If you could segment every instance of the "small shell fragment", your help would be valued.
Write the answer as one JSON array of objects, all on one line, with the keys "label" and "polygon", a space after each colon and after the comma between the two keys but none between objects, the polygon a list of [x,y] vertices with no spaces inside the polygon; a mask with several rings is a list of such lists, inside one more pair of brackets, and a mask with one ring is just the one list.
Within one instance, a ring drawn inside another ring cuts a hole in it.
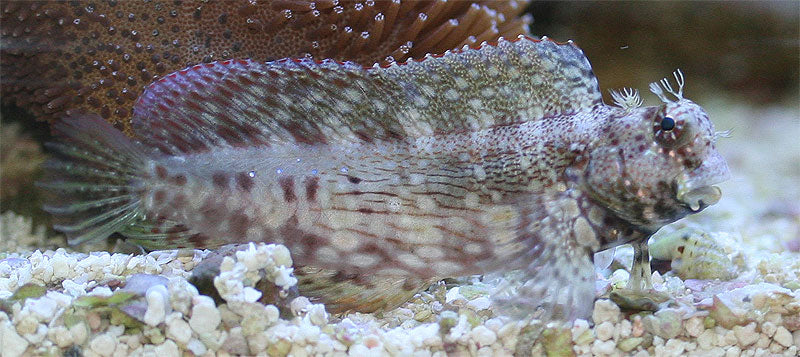
[{"label": "small shell fragment", "polygon": [[656,239],[649,247],[653,259],[671,261],[671,269],[683,280],[690,279],[713,280],[711,279],[730,280],[736,276],[737,269],[722,247],[709,234],[693,228],[683,228]]}]

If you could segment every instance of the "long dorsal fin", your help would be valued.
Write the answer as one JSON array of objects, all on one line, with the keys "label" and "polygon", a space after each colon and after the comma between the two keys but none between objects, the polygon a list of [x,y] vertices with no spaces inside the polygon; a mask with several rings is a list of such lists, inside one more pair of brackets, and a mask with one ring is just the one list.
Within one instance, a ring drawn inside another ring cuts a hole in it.
[{"label": "long dorsal fin", "polygon": [[497,44],[484,44],[479,48],[469,48],[402,64],[365,68],[352,63],[290,59],[261,63],[245,60],[228,61],[199,65],[166,76],[148,88],[135,107],[133,123],[138,135],[148,144],[170,154],[201,151],[217,145],[268,145],[295,142],[309,144],[342,141],[392,140],[425,136],[454,131],[475,130],[526,120],[536,120],[564,113],[571,113],[600,104],[602,100],[597,81],[583,52],[571,42],[565,44],[520,37],[512,41],[500,39]]}]

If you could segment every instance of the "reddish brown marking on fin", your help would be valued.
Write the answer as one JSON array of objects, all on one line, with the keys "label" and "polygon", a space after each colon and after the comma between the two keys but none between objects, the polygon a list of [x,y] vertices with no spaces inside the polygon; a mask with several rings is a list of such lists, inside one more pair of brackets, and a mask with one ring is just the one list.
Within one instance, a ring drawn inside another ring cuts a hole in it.
[{"label": "reddish brown marking on fin", "polygon": [[323,244],[320,244],[325,242],[326,241],[319,236],[311,234],[304,234],[301,239],[301,244],[305,245],[307,247],[311,248],[316,247],[321,245]]},{"label": "reddish brown marking on fin", "polygon": [[333,282],[339,283],[354,279],[356,278],[357,274],[351,273],[346,273],[342,271],[337,271],[331,278]]},{"label": "reddish brown marking on fin", "polygon": [[234,213],[229,220],[229,231],[236,239],[245,240],[247,231],[250,227],[251,223],[250,218],[246,214],[242,213]]},{"label": "reddish brown marking on fin", "polygon": [[179,224],[168,228],[165,232],[168,234],[173,234],[186,231],[188,229],[184,226]]},{"label": "reddish brown marking on fin", "polygon": [[360,252],[368,254],[376,254],[384,258],[390,259],[387,255],[378,245],[373,242],[368,242],[366,243],[361,245],[358,250]]},{"label": "reddish brown marking on fin", "polygon": [[221,171],[217,171],[212,174],[212,181],[215,187],[219,188],[220,189],[227,189],[228,187],[228,182],[227,175],[225,172]]},{"label": "reddish brown marking on fin", "polygon": [[157,206],[159,206],[163,204],[166,197],[166,192],[163,190],[159,189],[154,192],[153,197],[153,203]]},{"label": "reddish brown marking on fin", "polygon": [[172,178],[172,180],[175,185],[182,186],[186,184],[187,183],[187,179],[185,175],[181,174],[178,174]]},{"label": "reddish brown marking on fin", "polygon": [[364,214],[370,214],[375,213],[375,211],[369,208],[359,208],[357,211]]},{"label": "reddish brown marking on fin", "polygon": [[193,247],[199,248],[207,246],[208,239],[209,238],[201,234],[197,233],[192,235],[188,237],[188,241],[192,244]]},{"label": "reddish brown marking on fin", "polygon": [[418,288],[418,284],[417,284],[413,281],[410,279],[406,279],[405,278],[402,289],[408,291],[415,290]]},{"label": "reddish brown marking on fin", "polygon": [[284,194],[284,198],[286,202],[292,202],[296,200],[296,197],[294,191],[294,180],[293,176],[284,176],[280,178],[279,177],[278,182],[282,189]]},{"label": "reddish brown marking on fin", "polygon": [[353,133],[359,140],[360,140],[368,144],[372,144],[373,143],[373,139],[371,135],[367,132],[364,130],[358,130]]},{"label": "reddish brown marking on fin", "polygon": [[354,184],[358,184],[363,180],[359,178],[354,176],[349,176],[348,174],[347,178],[349,182]]},{"label": "reddish brown marking on fin", "polygon": [[297,143],[310,145],[319,144],[326,144],[327,140],[316,125],[312,123],[306,123],[315,127],[311,128],[306,128],[300,125],[300,123],[293,121],[294,122],[287,123],[285,128]]},{"label": "reddish brown marking on fin", "polygon": [[246,172],[240,172],[235,175],[235,181],[238,188],[246,192],[250,192],[254,185],[253,178]]},{"label": "reddish brown marking on fin", "polygon": [[168,174],[166,168],[160,165],[157,165],[155,168],[156,174],[159,179],[166,179]]},{"label": "reddish brown marking on fin", "polygon": [[385,135],[390,139],[399,141],[405,139],[405,135],[403,133],[395,131],[396,130],[388,129]]},{"label": "reddish brown marking on fin", "polygon": [[316,197],[319,186],[319,177],[307,177],[305,183],[306,197],[308,201],[316,201]]},{"label": "reddish brown marking on fin", "polygon": [[187,199],[185,195],[181,193],[177,193],[179,194],[176,194],[171,203],[172,208],[181,208],[187,203]]},{"label": "reddish brown marking on fin", "polygon": [[208,197],[205,201],[201,207],[200,207],[199,211],[203,216],[207,224],[215,226],[222,222],[224,212],[220,204],[216,203],[213,197]]}]

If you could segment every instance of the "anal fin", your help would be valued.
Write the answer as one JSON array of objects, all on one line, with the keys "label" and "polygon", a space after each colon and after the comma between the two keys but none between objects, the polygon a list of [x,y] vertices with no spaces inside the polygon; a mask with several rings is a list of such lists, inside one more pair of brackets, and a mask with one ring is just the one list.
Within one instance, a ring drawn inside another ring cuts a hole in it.
[{"label": "anal fin", "polygon": [[128,242],[149,251],[179,248],[196,247],[199,243],[210,240],[200,233],[196,232],[180,223],[168,220],[161,220],[155,221],[144,219],[138,219],[119,231],[124,236]]},{"label": "anal fin", "polygon": [[519,270],[504,274],[509,268],[498,267],[489,277],[502,279],[492,296],[496,313],[518,319],[537,319],[544,322],[559,321],[570,323],[578,318],[588,318],[591,314],[595,292],[595,273],[592,255],[600,245],[597,235],[599,230],[583,215],[588,202],[581,192],[573,190],[524,198],[516,204],[523,218],[515,233],[517,242],[522,242],[518,249],[509,249],[508,258],[502,260]]},{"label": "anal fin", "polygon": [[501,277],[505,281],[498,286],[493,296],[496,310],[499,314],[519,318],[532,318],[544,321],[557,320],[570,322],[578,318],[585,318],[591,315],[592,304],[595,297],[594,280],[594,267],[588,253],[561,249],[551,249],[550,251],[536,259],[525,269],[512,272]]},{"label": "anal fin", "polygon": [[403,276],[362,275],[346,274],[333,270],[309,266],[302,266],[295,269],[295,274],[298,279],[298,288],[301,295],[325,304],[327,311],[334,313],[341,313],[355,311],[367,313],[391,310],[409,300],[418,292],[426,288],[438,279],[425,279]]}]

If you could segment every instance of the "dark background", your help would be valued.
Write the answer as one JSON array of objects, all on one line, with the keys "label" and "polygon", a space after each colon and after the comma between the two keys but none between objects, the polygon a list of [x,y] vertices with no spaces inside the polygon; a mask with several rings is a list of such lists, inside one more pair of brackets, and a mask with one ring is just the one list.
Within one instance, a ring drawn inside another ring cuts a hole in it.
[{"label": "dark background", "polygon": [[534,1],[527,11],[535,18],[530,31],[537,36],[546,35],[558,41],[574,40],[585,52],[592,65],[609,102],[607,88],[639,87],[646,100],[646,84],[669,75],[677,68],[682,69],[687,79],[687,98],[710,95],[727,95],[738,101],[743,101],[758,105],[788,102],[797,107],[800,60],[800,1],[608,1],[600,2],[578,1]]}]

